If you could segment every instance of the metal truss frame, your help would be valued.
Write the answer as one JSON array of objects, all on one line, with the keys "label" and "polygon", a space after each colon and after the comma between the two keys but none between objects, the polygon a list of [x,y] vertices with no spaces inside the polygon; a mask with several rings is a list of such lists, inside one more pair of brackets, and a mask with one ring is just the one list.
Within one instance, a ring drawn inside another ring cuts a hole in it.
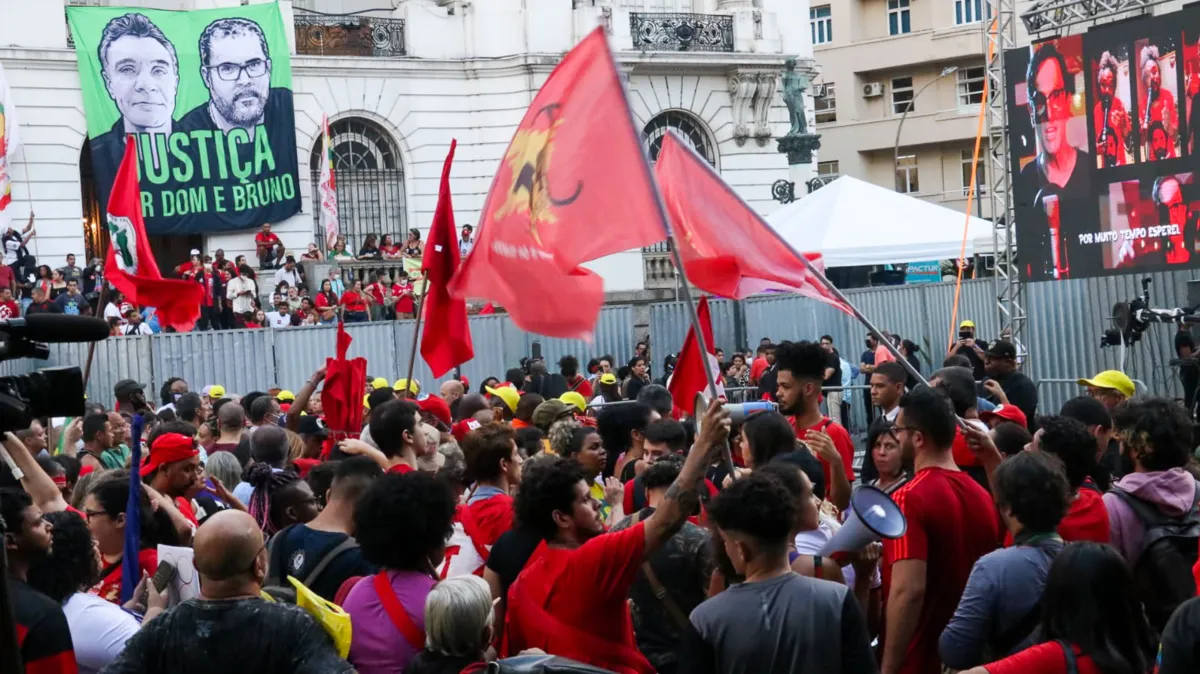
[{"label": "metal truss frame", "polygon": [[1009,161],[1008,123],[1004,74],[1004,53],[1016,46],[1016,0],[994,0],[995,22],[984,22],[982,29],[985,57],[989,56],[986,68],[988,82],[986,106],[986,121],[988,132],[986,163],[987,193],[981,197],[990,200],[990,211],[993,222],[993,240],[995,256],[994,286],[1001,334],[1009,332],[1014,340],[1020,340],[1026,321],[1023,286],[1016,257],[1015,223]]},{"label": "metal truss frame", "polygon": [[1019,16],[1030,34],[1057,32],[1066,27],[1076,24],[1111,18],[1126,12],[1146,13],[1152,6],[1166,2],[1168,0],[1036,0]]}]

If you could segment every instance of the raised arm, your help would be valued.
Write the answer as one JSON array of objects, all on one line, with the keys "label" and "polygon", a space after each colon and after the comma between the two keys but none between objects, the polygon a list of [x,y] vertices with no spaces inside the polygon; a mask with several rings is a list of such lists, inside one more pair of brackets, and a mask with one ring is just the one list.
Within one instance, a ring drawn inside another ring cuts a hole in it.
[{"label": "raised arm", "polygon": [[719,399],[713,399],[701,420],[701,432],[686,459],[680,473],[675,481],[668,489],[657,509],[645,522],[645,538],[644,555],[648,558],[655,552],[680,529],[698,502],[698,491],[713,457],[724,445],[728,436],[731,423],[728,413]]},{"label": "raised arm", "polygon": [[18,467],[25,474],[20,483],[36,504],[43,512],[61,512],[67,510],[67,505],[58,487],[44,471],[24,444],[12,432],[6,432],[3,438],[3,445]]},{"label": "raised arm", "polygon": [[308,408],[309,402],[317,387],[325,377],[326,369],[322,366],[314,373],[298,393],[286,416],[286,429],[294,432],[298,431],[302,413]]}]

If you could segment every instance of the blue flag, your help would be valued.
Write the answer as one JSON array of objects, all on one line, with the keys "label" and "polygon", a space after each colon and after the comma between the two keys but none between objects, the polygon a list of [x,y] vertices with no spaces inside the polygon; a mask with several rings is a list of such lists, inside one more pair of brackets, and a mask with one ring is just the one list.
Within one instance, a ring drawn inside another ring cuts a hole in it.
[{"label": "blue flag", "polygon": [[143,417],[139,414],[132,418],[131,439],[132,454],[130,465],[130,489],[127,503],[122,566],[122,583],[119,601],[123,604],[130,600],[137,585],[141,579],[141,571],[139,563],[140,541],[140,517],[142,488],[140,471],[141,465],[141,440],[144,427]]}]

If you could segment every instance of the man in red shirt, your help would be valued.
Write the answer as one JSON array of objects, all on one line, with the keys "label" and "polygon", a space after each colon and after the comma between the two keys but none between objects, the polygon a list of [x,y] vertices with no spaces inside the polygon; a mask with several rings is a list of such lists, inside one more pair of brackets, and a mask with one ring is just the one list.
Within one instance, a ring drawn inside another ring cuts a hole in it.
[{"label": "man in red shirt", "polygon": [[593,389],[588,379],[579,373],[579,361],[574,355],[568,355],[560,359],[559,363],[561,374],[566,380],[569,391],[573,391],[581,394],[585,400],[590,400],[593,396]]},{"label": "man in red shirt", "polygon": [[141,466],[141,475],[144,483],[175,502],[180,511],[194,528],[198,523],[190,499],[204,486],[201,477],[204,471],[199,458],[199,451],[194,438],[173,432],[165,432],[152,439],[148,456]]},{"label": "man in red shirt", "polygon": [[279,237],[271,231],[271,223],[264,223],[259,231],[255,236],[256,252],[261,269],[272,269],[281,266],[285,257],[285,249]]},{"label": "man in red shirt", "polygon": [[942,671],[938,647],[939,638],[955,611],[975,561],[996,548],[1000,539],[999,517],[991,497],[976,481],[956,467],[951,451],[957,422],[953,407],[944,393],[923,385],[903,396],[894,429],[905,461],[913,466],[915,476],[891,496],[907,519],[907,531],[901,538],[884,541],[883,564],[883,592],[885,599],[885,631],[881,670],[883,674],[937,674]]},{"label": "man in red shirt", "polygon": [[1055,455],[1063,462],[1072,493],[1072,499],[1067,513],[1056,530],[1065,542],[1090,541],[1109,544],[1110,537],[1108,512],[1104,505],[1101,491],[1088,477],[1095,463],[1095,440],[1084,424],[1078,420],[1062,416],[1048,416],[1037,419],[1038,429],[1027,449],[1043,451]]},{"label": "man in red shirt", "polygon": [[417,459],[437,451],[436,447],[427,447],[425,436],[419,427],[419,407],[413,402],[406,400],[390,400],[380,405],[372,407],[368,428],[372,440],[388,461],[387,472],[401,474],[407,473],[417,469]]},{"label": "man in red shirt", "polygon": [[513,655],[531,647],[623,674],[651,674],[655,670],[636,647],[628,602],[629,592],[643,563],[680,529],[697,497],[697,488],[718,447],[723,446],[729,431],[729,415],[716,400],[705,413],[702,430],[679,475],[650,517],[622,531],[605,534],[597,501],[591,497],[587,472],[577,461],[566,459],[543,465],[525,475],[516,503],[520,521],[544,539],[509,589],[502,655]]},{"label": "man in red shirt", "polygon": [[21,311],[20,306],[14,299],[11,287],[2,287],[0,290],[0,320],[18,318],[21,316]]},{"label": "man in red shirt", "polygon": [[755,359],[752,361],[750,369],[750,383],[757,386],[763,374],[771,364],[768,356],[774,352],[774,347],[768,339],[764,338],[757,350]]},{"label": "man in red shirt", "polygon": [[[520,484],[522,460],[517,448],[513,431],[504,425],[490,424],[468,433],[461,443],[468,475],[475,477],[475,485],[465,505],[457,506],[454,523],[455,533],[463,533],[476,554],[467,554],[447,548],[446,560],[448,576],[470,573],[481,574],[492,547],[501,535],[512,528],[514,517],[513,499],[509,494]],[[459,556],[465,564],[468,568],[453,563]]]},{"label": "man in red shirt", "polygon": [[776,396],[782,414],[787,415],[799,439],[806,442],[821,461],[826,483],[829,487],[829,500],[842,511],[848,506],[851,491],[850,484],[854,479],[853,462],[854,446],[849,434],[843,426],[823,415],[820,410],[821,390],[829,357],[818,343],[785,341],[774,348],[777,382]]}]

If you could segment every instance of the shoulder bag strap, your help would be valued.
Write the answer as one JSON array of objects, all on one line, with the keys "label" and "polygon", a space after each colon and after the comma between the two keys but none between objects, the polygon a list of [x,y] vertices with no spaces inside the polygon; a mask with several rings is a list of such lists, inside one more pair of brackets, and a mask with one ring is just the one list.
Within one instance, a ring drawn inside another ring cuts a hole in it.
[{"label": "shoulder bag strap", "polygon": [[321,574],[340,554],[348,550],[358,548],[358,542],[352,537],[348,537],[333,548],[322,557],[314,569],[307,575],[303,581],[304,586],[311,588],[312,585]]},{"label": "shoulder bag strap", "polygon": [[823,579],[823,557],[820,555],[813,555],[813,561],[814,577],[818,579]]},{"label": "shoulder bag strap", "polygon": [[392,588],[386,571],[380,571],[373,579],[374,587],[382,605],[393,625],[401,634],[411,647],[418,651],[424,650],[425,645],[425,634],[423,630],[417,627],[400,602]]},{"label": "shoulder bag strap", "polygon": [[263,583],[264,587],[280,586],[285,576],[283,572],[283,567],[284,561],[282,555],[283,548],[279,545],[279,541],[285,538],[295,525],[291,525],[278,532],[272,537],[267,546],[268,554],[268,571]]},{"label": "shoulder bag strap", "polygon": [[1078,674],[1078,670],[1077,659],[1073,647],[1065,641],[1060,640],[1057,642],[1063,650],[1066,662],[1066,668],[1067,674]]},{"label": "shoulder bag strap", "polygon": [[650,561],[642,563],[642,570],[655,596],[665,609],[672,620],[680,630],[686,630],[690,623],[688,618],[674,601],[667,590],[661,583],[653,570]]}]

